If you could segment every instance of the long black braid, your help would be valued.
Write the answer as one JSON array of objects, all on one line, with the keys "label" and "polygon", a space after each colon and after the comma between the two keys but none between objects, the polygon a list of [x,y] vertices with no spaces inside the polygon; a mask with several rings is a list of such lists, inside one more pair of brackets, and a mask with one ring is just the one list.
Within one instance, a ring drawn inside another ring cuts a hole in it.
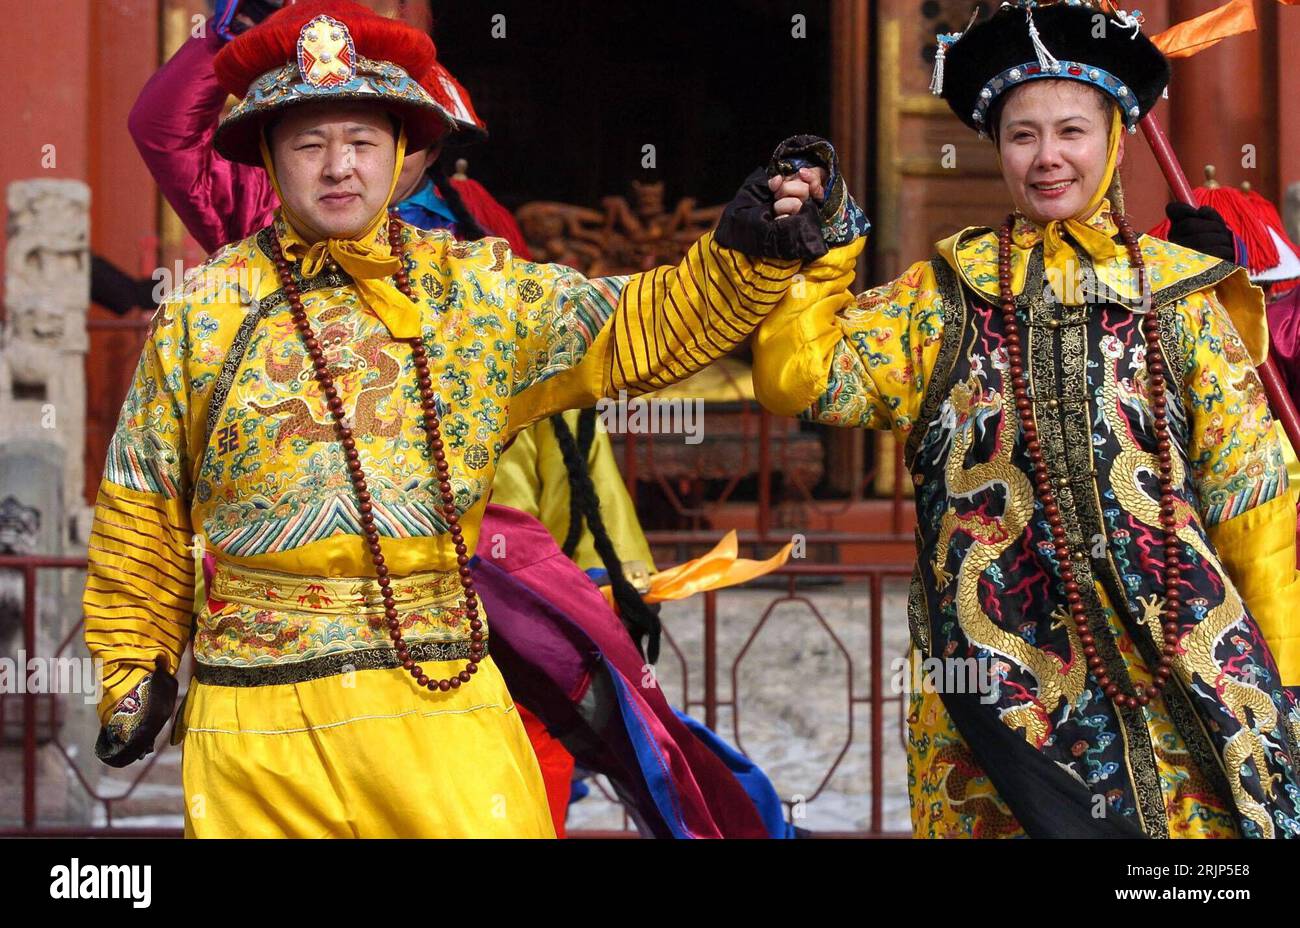
[{"label": "long black braid", "polygon": [[[576,476],[573,468],[568,466],[568,476],[570,487],[570,518],[567,536],[561,546],[566,556],[572,558],[580,539],[585,520],[588,502],[580,485],[575,486],[575,482],[582,479]],[[588,475],[586,464],[595,435],[596,409],[592,408],[579,412],[575,461],[581,462],[583,471]],[[561,420],[558,424],[553,423],[562,452],[573,439],[562,413],[552,418]],[[566,456],[566,467],[570,464]]]},{"label": "long black braid", "polygon": [[473,216],[465,205],[458,191],[439,163],[435,162],[428,170],[427,174],[432,179],[439,194],[449,207],[456,218],[459,237],[464,240],[474,241],[489,235]]},{"label": "long black braid", "polygon": [[590,407],[579,414],[578,434],[577,439],[560,413],[550,418],[568,473],[570,493],[570,522],[567,536],[562,546],[564,553],[571,558],[576,549],[584,521],[591,532],[595,548],[606,569],[620,616],[641,653],[652,664],[658,661],[662,625],[657,610],[646,604],[640,594],[624,575],[622,563],[615,550],[602,517],[599,500],[586,463],[595,434],[597,411]]}]

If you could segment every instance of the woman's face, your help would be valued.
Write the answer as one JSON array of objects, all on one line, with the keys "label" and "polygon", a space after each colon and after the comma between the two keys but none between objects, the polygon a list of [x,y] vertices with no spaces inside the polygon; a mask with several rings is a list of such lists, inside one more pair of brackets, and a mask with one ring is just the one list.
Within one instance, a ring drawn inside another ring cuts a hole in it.
[{"label": "woman's face", "polygon": [[[1023,85],[1010,93],[1000,113],[998,140],[1003,176],[1017,210],[1041,225],[1053,220],[1080,218],[1101,185],[1106,168],[1111,117],[1109,106],[1098,90],[1073,81],[1044,79]],[[1122,137],[1116,163],[1122,161],[1123,143]]]}]

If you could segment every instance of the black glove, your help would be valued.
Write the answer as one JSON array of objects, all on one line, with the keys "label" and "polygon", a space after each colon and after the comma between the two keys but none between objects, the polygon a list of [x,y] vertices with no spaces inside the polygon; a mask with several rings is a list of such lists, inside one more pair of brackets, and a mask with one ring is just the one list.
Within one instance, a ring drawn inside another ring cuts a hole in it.
[{"label": "black glove", "polygon": [[1194,207],[1180,202],[1172,202],[1166,205],[1166,214],[1170,221],[1168,240],[1173,243],[1230,262],[1236,262],[1236,252],[1233,234],[1219,213],[1209,206]]},{"label": "black glove", "polygon": [[828,251],[823,235],[818,205],[809,200],[798,213],[778,220],[774,213],[774,196],[767,183],[773,172],[760,167],[751,174],[725,209],[715,233],[715,241],[722,247],[736,250],[752,258],[810,261],[823,257]]},{"label": "black glove", "polygon": [[152,752],[156,737],[168,720],[175,705],[178,691],[178,680],[160,666],[154,672],[147,674],[133,690],[119,701],[108,721],[101,729],[95,747],[96,756],[107,765],[114,767],[124,767]]}]

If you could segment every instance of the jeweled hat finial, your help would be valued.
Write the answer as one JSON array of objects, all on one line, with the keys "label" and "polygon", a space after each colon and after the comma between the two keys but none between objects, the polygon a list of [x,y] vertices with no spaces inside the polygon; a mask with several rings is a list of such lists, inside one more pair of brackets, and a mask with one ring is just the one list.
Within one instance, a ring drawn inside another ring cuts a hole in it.
[{"label": "jeweled hat finial", "polygon": [[305,24],[299,34],[297,46],[297,58],[299,71],[303,81],[317,88],[325,88],[344,84],[353,79],[356,72],[356,53],[351,35],[346,25],[323,14]]}]

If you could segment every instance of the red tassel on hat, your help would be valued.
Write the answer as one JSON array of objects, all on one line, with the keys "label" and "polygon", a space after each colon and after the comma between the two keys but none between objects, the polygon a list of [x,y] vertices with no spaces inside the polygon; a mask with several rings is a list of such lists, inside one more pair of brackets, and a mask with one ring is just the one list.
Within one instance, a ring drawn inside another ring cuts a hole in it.
[{"label": "red tassel on hat", "polygon": [[487,138],[487,126],[475,111],[469,93],[464,87],[441,62],[435,61],[429,71],[419,78],[419,82],[432,98],[446,109],[456,121],[462,132],[473,138]]},{"label": "red tassel on hat", "polygon": [[1255,192],[1246,181],[1241,188],[1245,202],[1245,206],[1251,210],[1262,224],[1273,230],[1286,246],[1300,258],[1300,248],[1289,236],[1282,219],[1278,211],[1271,201]]},{"label": "red tassel on hat", "polygon": [[[1247,205],[1254,210],[1262,224],[1275,234],[1274,243],[1281,242],[1282,246],[1290,249],[1296,261],[1300,261],[1300,247],[1290,238],[1278,211],[1271,201],[1251,189],[1249,182],[1243,182],[1242,191]],[[1270,280],[1267,289],[1274,294],[1287,292],[1300,283],[1300,278]]]},{"label": "red tassel on hat", "polygon": [[457,165],[457,171],[450,179],[466,208],[482,228],[490,234],[504,238],[509,242],[513,253],[525,260],[533,260],[522,231],[511,212],[493,198],[483,185],[463,174],[464,163],[463,158]]}]

